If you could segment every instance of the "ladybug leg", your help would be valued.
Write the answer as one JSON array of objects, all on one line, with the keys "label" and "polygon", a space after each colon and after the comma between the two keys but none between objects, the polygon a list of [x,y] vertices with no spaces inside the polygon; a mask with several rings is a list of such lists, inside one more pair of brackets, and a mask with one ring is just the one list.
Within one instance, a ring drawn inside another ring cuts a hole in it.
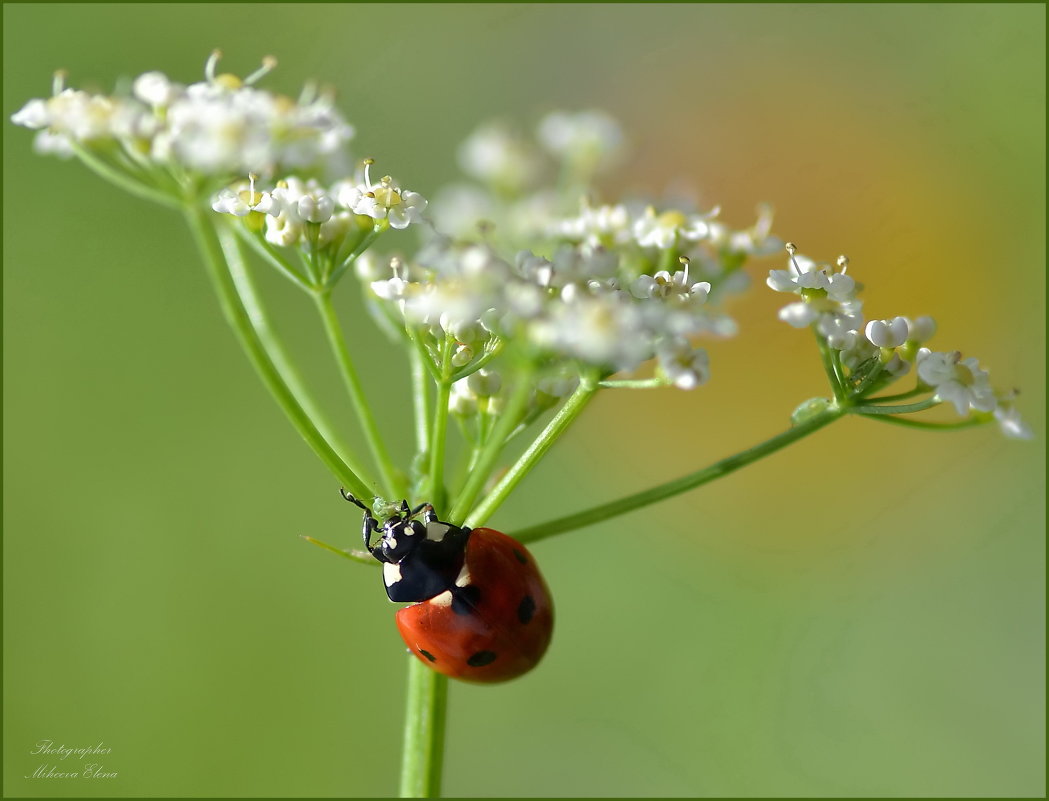
[{"label": "ladybug leg", "polygon": [[[421,510],[423,510],[423,520],[424,524],[428,524],[432,522],[443,523],[446,525],[452,525],[440,520],[439,519],[432,505],[428,503],[424,503],[412,514],[416,514]],[[471,529],[464,526],[459,526],[458,528],[464,533],[469,533]]]},{"label": "ladybug leg", "polygon": [[379,528],[378,521],[366,511],[362,523],[362,535],[364,544],[367,551],[375,558],[381,562],[388,561],[383,557],[381,546],[372,546],[371,541],[371,534]]},{"label": "ladybug leg", "polygon": [[370,516],[372,515],[370,508],[368,507],[354,496],[343,488],[340,488],[340,493],[344,500],[354,504],[364,511]]},{"label": "ladybug leg", "polygon": [[363,510],[364,514],[362,525],[362,535],[364,544],[367,551],[375,558],[380,561],[387,561],[382,557],[381,546],[371,546],[371,533],[379,528],[378,522],[374,517],[370,509],[353,495],[347,492],[344,488],[340,488],[340,493],[345,500],[354,504]]}]

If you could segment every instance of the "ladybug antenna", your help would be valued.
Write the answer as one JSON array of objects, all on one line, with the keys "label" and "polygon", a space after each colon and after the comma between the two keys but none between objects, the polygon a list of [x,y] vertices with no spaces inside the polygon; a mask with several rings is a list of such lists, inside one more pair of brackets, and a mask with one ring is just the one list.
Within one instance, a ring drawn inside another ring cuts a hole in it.
[{"label": "ladybug antenna", "polygon": [[369,515],[372,515],[371,509],[343,488],[340,488],[340,493],[343,499],[354,504],[364,511]]}]

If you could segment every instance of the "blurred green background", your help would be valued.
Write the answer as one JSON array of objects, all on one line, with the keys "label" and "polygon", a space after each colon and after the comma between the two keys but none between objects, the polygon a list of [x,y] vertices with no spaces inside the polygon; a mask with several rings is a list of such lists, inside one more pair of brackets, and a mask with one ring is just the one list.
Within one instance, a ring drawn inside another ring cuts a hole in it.
[{"label": "blurred green background", "polygon": [[[623,120],[637,156],[614,183],[659,192],[677,180],[696,185],[726,220],[748,225],[758,200],[777,207],[775,231],[818,259],[848,253],[872,317],[933,313],[941,325],[934,346],[979,357],[998,386],[1018,386],[1035,442],[1007,442],[991,427],[942,436],[849,419],[756,466],[657,508],[536,545],[560,615],[553,648],[538,671],[504,687],[452,687],[445,789],[450,796],[1035,796],[1044,795],[1045,7],[1040,5],[96,5],[4,5],[4,115],[48,91],[53,69],[68,68],[72,85],[109,91],[118,78],[156,68],[189,83],[216,45],[227,53],[222,68],[246,75],[269,52],[282,61],[265,86],[294,94],[308,77],[332,82],[359,134],[354,147],[425,195],[456,176],[454,148],[478,121],[497,115],[529,124],[551,108],[603,107]],[[4,127],[5,538],[4,793],[9,796],[382,796],[396,791],[405,656],[377,575],[303,544],[299,533],[353,545],[359,519],[265,393],[229,335],[180,219],[102,184],[77,165],[31,156],[29,131]],[[657,391],[605,395],[492,523],[508,531],[693,469],[783,430],[795,404],[826,389],[811,339],[774,319],[783,298],[763,288],[760,263],[753,292],[734,308],[744,334],[710,348],[715,380],[696,392]],[[267,276],[272,303],[308,372],[331,399],[340,391],[310,309]],[[29,752],[41,738],[76,747],[105,742],[114,779],[25,780],[41,762]],[[402,379],[402,365],[345,292],[340,300],[374,390]],[[398,391],[382,398],[385,429],[406,454],[409,411]]]}]

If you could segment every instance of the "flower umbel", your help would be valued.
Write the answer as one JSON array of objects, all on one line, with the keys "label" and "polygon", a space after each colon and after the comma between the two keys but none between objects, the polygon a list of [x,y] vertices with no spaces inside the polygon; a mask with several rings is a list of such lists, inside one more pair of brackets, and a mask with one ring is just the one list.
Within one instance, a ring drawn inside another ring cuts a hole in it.
[{"label": "flower umbel", "polygon": [[[1010,397],[994,391],[987,372],[979,368],[976,358],[963,358],[959,352],[934,352],[921,345],[933,337],[938,327],[931,316],[912,318],[901,316],[864,322],[860,311],[863,303],[856,298],[861,286],[845,273],[849,260],[841,255],[837,261],[840,273],[800,255],[793,243],[787,243],[790,270],[771,270],[766,284],[776,291],[797,293],[803,299],[780,310],[780,317],[796,327],[811,326],[816,333],[837,402],[847,408],[856,407],[856,413],[892,420],[894,416],[922,411],[947,401],[959,415],[973,422],[985,422],[993,411],[1007,437],[1023,438],[1029,431],[1010,404],[1001,410],[999,398]],[[902,406],[880,401],[876,394],[909,372],[915,364],[919,384],[913,390],[893,397],[908,400],[925,394],[927,399]],[[935,426],[943,424],[907,421],[908,426]]]},{"label": "flower umbel", "polygon": [[401,190],[386,176],[376,186],[370,183],[367,172],[373,161],[365,160],[363,184],[346,178],[326,187],[314,179],[304,180],[293,175],[279,180],[271,188],[261,189],[256,175],[220,191],[212,200],[212,210],[246,219],[237,230],[246,241],[289,277],[306,288],[331,287],[380,235],[389,228],[402,229],[419,220],[427,201],[418,193]]},{"label": "flower umbel", "polygon": [[246,79],[215,72],[221,54],[216,50],[207,62],[204,81],[184,86],[155,71],[144,73],[132,82],[130,94],[100,95],[65,87],[65,74],[57,72],[51,97],[31,100],[12,116],[12,122],[38,131],[36,149],[70,156],[79,148],[130,179],[169,194],[185,193],[205,178],[226,182],[249,173],[270,176],[286,170],[308,168],[336,155],[353,136],[354,130],[335,109],[332,96],[307,88],[297,100],[256,88],[254,84],[277,65],[275,58],[264,59],[262,67]]}]

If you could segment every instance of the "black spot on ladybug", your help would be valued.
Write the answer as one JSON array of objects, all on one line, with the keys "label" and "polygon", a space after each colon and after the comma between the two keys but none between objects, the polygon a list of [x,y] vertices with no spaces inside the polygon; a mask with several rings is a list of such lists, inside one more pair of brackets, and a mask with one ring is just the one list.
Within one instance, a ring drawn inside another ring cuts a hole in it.
[{"label": "black spot on ladybug", "polygon": [[431,662],[436,662],[436,657],[427,651],[423,649],[419,649],[419,653]]},{"label": "black spot on ladybug", "polygon": [[534,615],[536,607],[535,601],[530,595],[526,595],[521,601],[517,610],[517,617],[522,624],[528,624]]},{"label": "black spot on ladybug", "polygon": [[513,552],[518,561],[522,564],[527,564],[528,560],[524,553],[518,549],[514,548]]},{"label": "black spot on ladybug", "polygon": [[497,656],[495,652],[486,650],[476,652],[467,659],[467,664],[473,667],[481,667],[489,665],[496,660]]},{"label": "black spot on ladybug", "polygon": [[452,592],[452,609],[454,613],[461,615],[468,615],[475,611],[480,600],[481,594],[479,587],[475,585],[469,585],[460,588],[456,587]]}]

